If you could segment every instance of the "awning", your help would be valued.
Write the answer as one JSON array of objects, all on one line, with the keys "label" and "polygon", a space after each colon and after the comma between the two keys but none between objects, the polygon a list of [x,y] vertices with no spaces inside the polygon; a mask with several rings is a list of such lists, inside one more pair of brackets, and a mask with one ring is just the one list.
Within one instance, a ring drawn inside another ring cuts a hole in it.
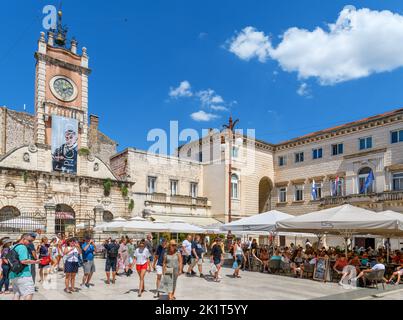
[{"label": "awning", "polygon": [[75,218],[73,214],[69,212],[56,212],[56,219],[63,220],[74,220]]},{"label": "awning", "polygon": [[210,217],[196,216],[171,215],[158,214],[154,214],[150,217],[153,219],[162,221],[166,223],[168,223],[172,221],[173,220],[181,220],[187,223],[202,227],[208,226],[216,224],[220,222],[216,219]]}]

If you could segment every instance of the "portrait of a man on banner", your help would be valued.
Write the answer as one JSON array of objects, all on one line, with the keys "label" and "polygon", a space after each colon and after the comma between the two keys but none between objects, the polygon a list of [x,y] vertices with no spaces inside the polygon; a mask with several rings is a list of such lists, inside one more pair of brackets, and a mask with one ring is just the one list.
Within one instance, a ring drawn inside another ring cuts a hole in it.
[{"label": "portrait of a man on banner", "polygon": [[52,155],[53,171],[62,172],[72,174],[77,174],[78,136],[78,120],[52,115]]}]

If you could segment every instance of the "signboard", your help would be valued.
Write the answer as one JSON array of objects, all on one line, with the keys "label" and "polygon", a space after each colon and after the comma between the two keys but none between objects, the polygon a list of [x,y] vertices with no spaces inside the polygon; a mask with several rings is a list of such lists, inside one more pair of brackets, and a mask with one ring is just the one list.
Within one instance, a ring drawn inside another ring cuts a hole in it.
[{"label": "signboard", "polygon": [[314,280],[324,281],[325,282],[329,280],[329,260],[327,259],[322,258],[318,258],[316,263],[315,265],[313,277]]},{"label": "signboard", "polygon": [[73,174],[77,174],[78,136],[78,120],[52,115],[52,161],[53,171]]}]

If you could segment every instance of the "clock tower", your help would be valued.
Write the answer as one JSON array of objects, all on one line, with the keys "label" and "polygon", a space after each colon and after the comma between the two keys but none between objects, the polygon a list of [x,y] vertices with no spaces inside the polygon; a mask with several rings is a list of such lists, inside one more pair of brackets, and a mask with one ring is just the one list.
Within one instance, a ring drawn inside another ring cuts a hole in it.
[{"label": "clock tower", "polygon": [[58,17],[57,28],[52,30],[48,31],[47,36],[42,31],[38,44],[38,49],[35,54],[36,62],[35,101],[35,113],[36,117],[35,130],[35,142],[39,145],[51,145],[52,135],[52,118],[59,117],[76,120],[78,123],[78,138],[77,142],[79,148],[88,148],[88,77],[91,71],[88,66],[89,57],[84,46],[80,55],[77,51],[77,41],[72,39],[68,48],[67,44],[67,28],[62,25],[62,12],[58,11]]}]

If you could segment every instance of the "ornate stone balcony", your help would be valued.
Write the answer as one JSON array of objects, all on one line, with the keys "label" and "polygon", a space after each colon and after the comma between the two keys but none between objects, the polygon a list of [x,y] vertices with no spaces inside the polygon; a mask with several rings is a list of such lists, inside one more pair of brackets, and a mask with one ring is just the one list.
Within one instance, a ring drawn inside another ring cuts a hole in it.
[{"label": "ornate stone balcony", "polygon": [[145,200],[147,203],[152,204],[171,205],[186,206],[207,207],[211,207],[211,203],[208,198],[200,197],[194,198],[190,196],[179,195],[171,196],[164,193],[155,193],[151,194],[144,194],[146,199]]},{"label": "ornate stone balcony", "polygon": [[354,194],[345,196],[331,197],[325,197],[320,200],[320,207],[329,207],[341,205],[346,204],[364,204],[371,205],[371,204],[375,205],[384,203],[403,202],[403,191],[387,191],[382,193],[362,194]]}]

